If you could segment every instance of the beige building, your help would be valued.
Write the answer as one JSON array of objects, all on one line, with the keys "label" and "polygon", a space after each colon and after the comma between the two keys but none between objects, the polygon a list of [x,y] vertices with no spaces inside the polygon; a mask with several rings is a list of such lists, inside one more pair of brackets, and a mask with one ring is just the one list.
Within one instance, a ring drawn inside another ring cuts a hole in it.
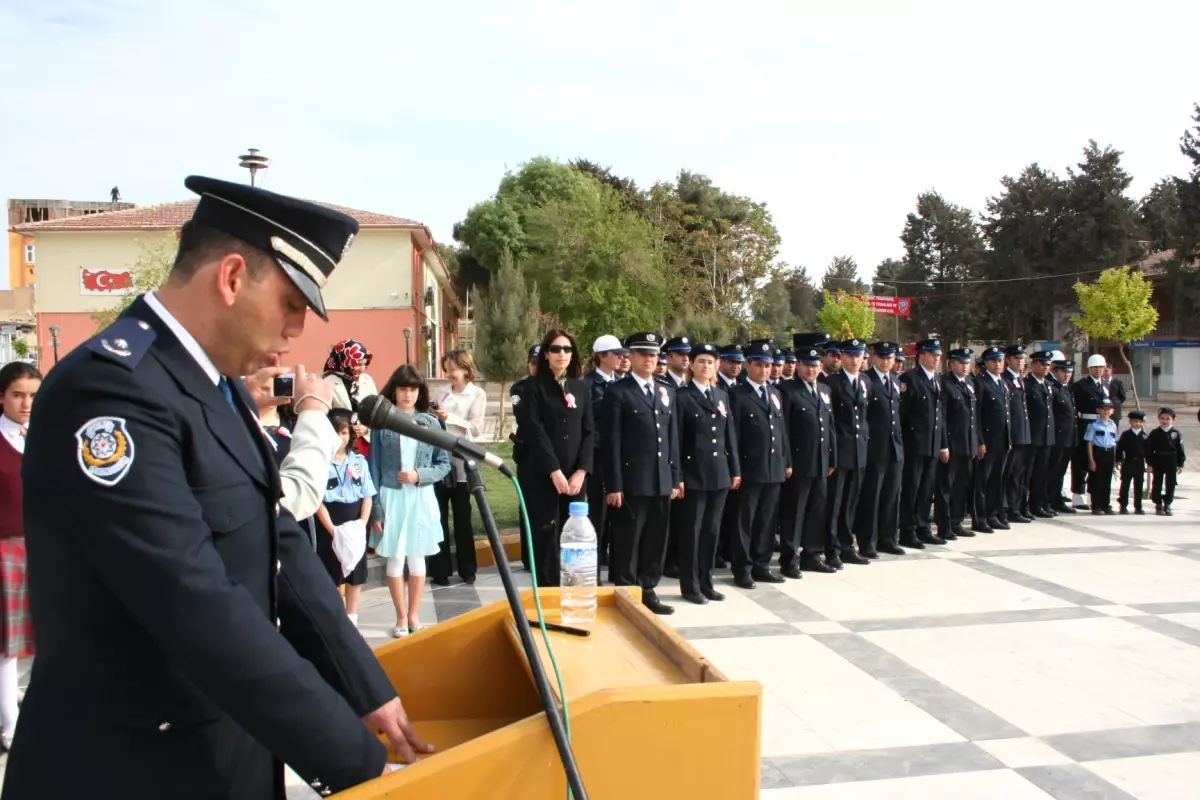
[{"label": "beige building", "polygon": [[[293,343],[291,362],[320,370],[332,344],[343,338],[358,338],[374,353],[370,374],[380,386],[394,368],[407,360],[433,375],[439,355],[455,345],[459,304],[428,227],[413,220],[331,206],[358,219],[361,230],[344,261],[338,266],[323,292],[330,323],[311,315],[302,337]],[[133,285],[134,265],[156,257],[160,261],[172,255],[180,228],[190,218],[197,201],[186,201],[150,207],[18,225],[14,231],[35,240],[37,256],[36,315],[41,367],[52,367],[50,326],[59,328],[59,356],[91,337],[98,330],[93,313],[115,307],[123,295],[140,290]],[[412,334],[406,347],[405,328]]]}]

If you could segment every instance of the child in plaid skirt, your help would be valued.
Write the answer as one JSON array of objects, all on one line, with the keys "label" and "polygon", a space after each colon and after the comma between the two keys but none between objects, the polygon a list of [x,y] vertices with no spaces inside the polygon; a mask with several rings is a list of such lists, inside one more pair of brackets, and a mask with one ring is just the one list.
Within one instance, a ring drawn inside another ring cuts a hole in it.
[{"label": "child in plaid skirt", "polygon": [[26,554],[23,521],[21,465],[32,402],[41,382],[41,375],[35,368],[22,362],[13,362],[0,369],[3,413],[0,417],[0,598],[3,602],[0,626],[0,747],[10,749],[17,724],[18,702],[18,658],[34,655],[33,630],[26,589]]}]

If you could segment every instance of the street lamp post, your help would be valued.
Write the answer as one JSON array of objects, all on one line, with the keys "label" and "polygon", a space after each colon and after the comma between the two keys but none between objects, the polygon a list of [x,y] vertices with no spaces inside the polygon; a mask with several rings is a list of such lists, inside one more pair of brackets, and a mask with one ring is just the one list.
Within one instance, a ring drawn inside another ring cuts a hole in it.
[{"label": "street lamp post", "polygon": [[413,330],[410,326],[405,326],[403,329],[403,334],[405,342],[405,363],[409,364],[411,360],[410,357],[410,340]]},{"label": "street lamp post", "polygon": [[52,340],[52,344],[54,363],[57,364],[59,359],[59,351],[58,353],[59,342],[60,326],[53,325],[49,327]]},{"label": "street lamp post", "polygon": [[[883,283],[877,282],[873,285],[889,289],[893,292],[893,298],[895,301],[898,297],[898,291],[897,287]],[[894,313],[893,315],[895,319],[895,335],[897,344],[900,344],[899,329],[899,313]],[[896,311],[894,306],[894,311]]]}]

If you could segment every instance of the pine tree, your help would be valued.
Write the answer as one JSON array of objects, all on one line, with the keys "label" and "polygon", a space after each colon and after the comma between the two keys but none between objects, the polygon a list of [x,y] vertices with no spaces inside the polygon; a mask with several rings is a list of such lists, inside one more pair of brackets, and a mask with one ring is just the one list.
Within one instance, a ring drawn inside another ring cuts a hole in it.
[{"label": "pine tree", "polygon": [[499,265],[476,310],[476,360],[487,379],[500,381],[500,432],[504,429],[506,404],[504,400],[508,383],[526,374],[528,347],[540,338],[539,303],[536,287],[531,290],[526,285],[522,272],[508,251],[501,253]]}]

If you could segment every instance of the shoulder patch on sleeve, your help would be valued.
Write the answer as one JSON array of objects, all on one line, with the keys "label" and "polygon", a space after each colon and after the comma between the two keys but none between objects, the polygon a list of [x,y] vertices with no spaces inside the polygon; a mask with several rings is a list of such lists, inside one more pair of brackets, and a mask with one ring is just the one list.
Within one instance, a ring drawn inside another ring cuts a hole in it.
[{"label": "shoulder patch on sleeve", "polygon": [[157,334],[149,323],[131,316],[125,316],[118,319],[110,326],[84,344],[87,349],[108,360],[121,364],[132,371],[148,351]]},{"label": "shoulder patch on sleeve", "polygon": [[131,468],[134,457],[134,443],[123,418],[115,417],[99,417],[89,420],[76,431],[78,464],[86,477],[106,487],[113,487],[122,480]]}]

